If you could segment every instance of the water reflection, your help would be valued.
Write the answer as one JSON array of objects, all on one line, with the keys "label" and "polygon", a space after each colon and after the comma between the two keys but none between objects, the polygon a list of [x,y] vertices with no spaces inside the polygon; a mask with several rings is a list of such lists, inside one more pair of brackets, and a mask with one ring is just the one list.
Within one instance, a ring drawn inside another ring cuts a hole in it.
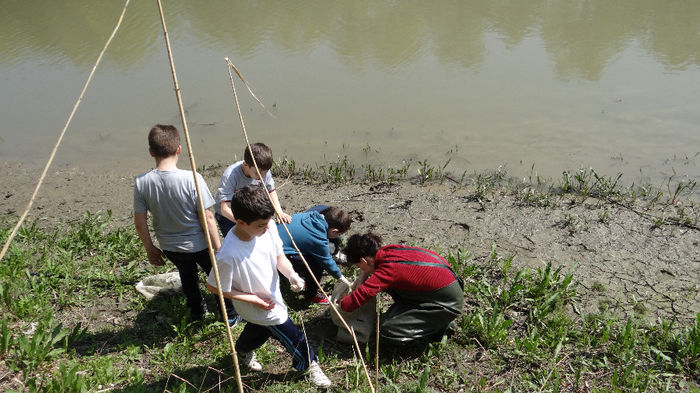
[{"label": "water reflection", "polygon": [[[240,149],[238,120],[232,109],[231,91],[222,57],[230,56],[277,117],[269,117],[242,96],[247,126],[256,140],[273,141],[276,154],[314,163],[342,155],[380,165],[396,165],[406,159],[428,159],[435,164],[449,157],[454,170],[490,169],[504,163],[515,170],[535,168],[547,176],[559,176],[562,170],[594,165],[608,176],[620,170],[633,177],[642,167],[645,175],[654,171],[666,178],[674,171],[697,174],[696,162],[662,161],[677,154],[697,157],[699,115],[696,84],[700,75],[700,0],[615,2],[599,0],[552,0],[330,1],[268,1],[213,0],[205,2],[163,1],[184,100],[196,152],[202,152],[204,162],[228,162]],[[122,10],[123,1],[65,0],[58,2],[5,0],[0,18],[0,116],[7,125],[0,132],[0,158],[44,159],[86,76]],[[148,156],[143,154],[144,132],[154,121],[179,124],[157,8],[153,0],[132,1],[122,24],[58,154],[83,163],[104,162],[108,166],[149,166]]]},{"label": "water reflection", "polygon": [[[91,66],[117,21],[123,6],[122,1],[104,1],[100,2],[69,0],[57,2],[50,2],[39,0],[27,1],[3,1],[0,16],[0,62],[13,64],[31,59],[37,59],[51,63],[58,63],[66,61],[79,66]],[[157,9],[154,2],[146,1],[132,1],[119,32],[106,56],[111,61],[125,67],[137,62],[150,51],[157,39],[161,39],[157,30],[148,27],[159,24]]]},{"label": "water reflection", "polygon": [[[540,36],[560,78],[598,80],[606,66],[621,51],[633,44],[638,44],[670,69],[681,70],[700,61],[700,2],[693,0],[668,2],[659,1],[612,2],[607,0],[531,1],[375,1],[247,1],[214,0],[205,2],[168,1],[164,4],[170,30],[184,38],[224,53],[234,52],[241,56],[251,56],[264,45],[271,45],[297,55],[309,53],[322,44],[328,45],[345,64],[359,70],[370,61],[389,69],[413,60],[428,51],[440,61],[468,68],[481,64],[487,51],[486,33],[494,31],[507,48],[517,46],[528,36],[535,33]],[[123,3],[119,1],[96,2],[81,0],[52,2],[34,1],[4,1],[0,18],[0,63],[15,63],[28,57],[50,61],[67,61],[80,66],[90,65],[115,22]],[[151,55],[159,37],[158,17],[154,1],[133,1],[123,25],[108,54],[110,60],[124,68]]]},{"label": "water reflection", "polygon": [[614,56],[636,41],[662,63],[671,68],[683,67],[691,62],[697,64],[700,52],[700,3],[695,1],[676,2],[672,7],[669,2],[655,1],[643,2],[571,1],[567,2],[554,2],[542,13],[541,34],[547,50],[554,58],[557,73],[564,78],[579,77],[591,80],[598,80],[604,68]]}]

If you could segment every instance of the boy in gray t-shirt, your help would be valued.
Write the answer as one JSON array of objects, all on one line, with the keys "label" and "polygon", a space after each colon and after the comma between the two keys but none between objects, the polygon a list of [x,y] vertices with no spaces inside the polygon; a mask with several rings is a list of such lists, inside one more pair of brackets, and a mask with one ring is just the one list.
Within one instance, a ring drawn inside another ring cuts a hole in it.
[{"label": "boy in gray t-shirt", "polygon": [[[231,209],[230,203],[235,192],[248,185],[264,185],[270,193],[274,206],[278,208],[281,213],[275,220],[279,223],[283,221],[287,223],[291,223],[291,216],[282,211],[275,188],[275,184],[270,172],[273,162],[272,150],[263,143],[253,143],[250,150],[247,146],[244,151],[244,160],[235,163],[227,167],[221,177],[215,197],[217,205],[215,206],[216,220],[224,238],[235,224],[235,218]],[[262,178],[262,182],[255,168],[255,163],[257,164]]]},{"label": "boy in gray t-shirt", "polygon": [[[181,148],[178,130],[173,125],[156,125],[150,131],[148,137],[150,154],[155,158],[156,168],[136,177],[134,188],[134,220],[137,233],[145,247],[149,262],[155,266],[163,266],[165,257],[174,263],[178,270],[192,319],[202,319],[208,310],[200,292],[197,265],[207,274],[212,270],[203,225],[207,225],[214,250],[218,250],[221,244],[213,212],[210,209],[215,203],[203,178],[197,173],[197,178],[205,209],[202,215],[198,208],[197,192],[191,171],[176,168]],[[152,214],[153,228],[160,247],[154,246],[147,222],[148,212]],[[228,301],[227,308],[233,310],[232,302]]]}]

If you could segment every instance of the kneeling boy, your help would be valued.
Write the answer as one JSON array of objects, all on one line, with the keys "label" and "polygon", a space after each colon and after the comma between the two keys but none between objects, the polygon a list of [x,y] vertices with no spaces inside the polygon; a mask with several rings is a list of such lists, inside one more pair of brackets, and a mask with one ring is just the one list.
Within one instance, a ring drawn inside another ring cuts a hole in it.
[{"label": "kneeling boy", "polygon": [[[293,290],[302,290],[305,284],[285,256],[275,223],[271,220],[274,210],[264,190],[256,186],[246,186],[237,191],[232,197],[231,208],[237,223],[225,239],[217,256],[217,264],[223,296],[233,300],[236,310],[248,322],[242,332],[236,343],[236,351],[241,354],[243,364],[255,372],[262,369],[253,351],[263,345],[272,336],[282,344],[293,357],[293,367],[298,370],[307,370],[311,382],[317,386],[327,387],[332,384],[321,369],[314,351],[308,344],[305,336],[289,318],[286,307],[281,296],[279,272],[288,278]],[[219,293],[213,272],[209,275],[207,288],[214,293]]]}]

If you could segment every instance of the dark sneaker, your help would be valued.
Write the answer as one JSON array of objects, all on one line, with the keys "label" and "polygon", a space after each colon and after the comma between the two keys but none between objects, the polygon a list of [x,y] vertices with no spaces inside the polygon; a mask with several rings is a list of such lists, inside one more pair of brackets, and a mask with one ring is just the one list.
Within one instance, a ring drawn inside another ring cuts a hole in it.
[{"label": "dark sneaker", "polygon": [[238,314],[233,315],[235,316],[229,316],[228,322],[228,326],[231,328],[235,327],[237,324],[243,321],[242,317]]},{"label": "dark sneaker", "polygon": [[199,308],[194,309],[194,308],[190,310],[190,315],[192,320],[195,321],[199,321],[204,320],[208,311],[207,305],[203,303]]}]

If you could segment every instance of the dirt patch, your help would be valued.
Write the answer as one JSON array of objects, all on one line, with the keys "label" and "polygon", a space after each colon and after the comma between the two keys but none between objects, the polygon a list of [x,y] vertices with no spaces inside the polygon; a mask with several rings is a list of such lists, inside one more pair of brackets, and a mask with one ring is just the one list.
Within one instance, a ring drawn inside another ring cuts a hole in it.
[{"label": "dirt patch", "polygon": [[[696,202],[684,202],[673,205],[639,200],[618,202],[568,195],[550,195],[546,208],[525,203],[513,193],[496,189],[485,198],[474,198],[474,190],[448,183],[423,185],[405,181],[392,184],[313,184],[297,179],[277,178],[278,191],[283,208],[289,213],[302,211],[316,204],[338,205],[347,209],[355,220],[351,232],[375,231],[388,243],[416,244],[445,252],[456,247],[468,248],[476,262],[488,258],[494,243],[499,254],[514,254],[513,267],[542,267],[546,261],[566,269],[575,266],[575,278],[580,281],[579,304],[581,311],[596,311],[602,307],[613,308],[625,313],[635,312],[651,319],[661,316],[689,321],[700,311],[700,232],[697,221],[700,211]],[[28,218],[47,226],[78,218],[87,212],[112,211],[114,225],[131,225],[133,178],[136,173],[121,173],[117,170],[95,172],[73,167],[64,167],[50,171]],[[25,208],[41,170],[7,162],[2,167],[1,214],[12,226]],[[220,174],[214,170],[204,173],[209,188],[214,190]],[[691,218],[689,225],[682,225],[682,217]]]}]

